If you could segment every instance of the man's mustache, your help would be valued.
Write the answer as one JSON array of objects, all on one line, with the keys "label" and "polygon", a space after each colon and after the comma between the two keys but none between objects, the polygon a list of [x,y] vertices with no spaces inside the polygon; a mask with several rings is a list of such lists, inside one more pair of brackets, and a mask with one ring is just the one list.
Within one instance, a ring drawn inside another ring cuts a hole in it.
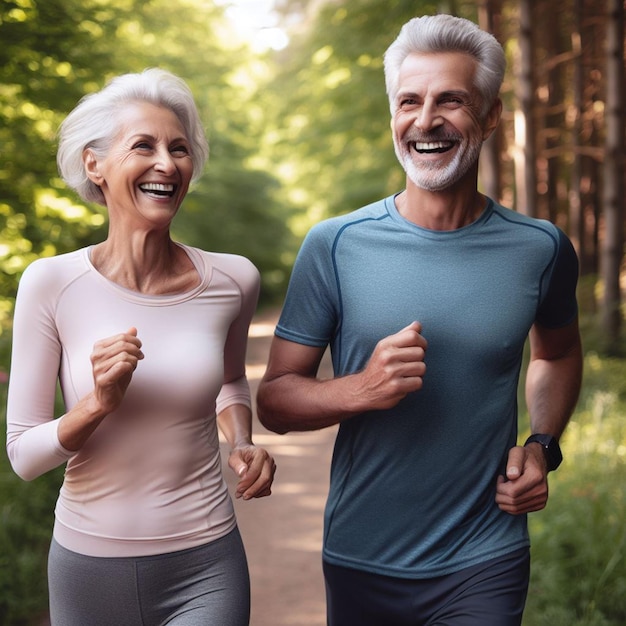
[{"label": "man's mustache", "polygon": [[462,137],[457,133],[451,133],[450,131],[443,129],[436,129],[426,133],[411,129],[404,134],[402,138],[404,142],[411,143],[451,142],[452,143],[458,143],[462,141]]}]

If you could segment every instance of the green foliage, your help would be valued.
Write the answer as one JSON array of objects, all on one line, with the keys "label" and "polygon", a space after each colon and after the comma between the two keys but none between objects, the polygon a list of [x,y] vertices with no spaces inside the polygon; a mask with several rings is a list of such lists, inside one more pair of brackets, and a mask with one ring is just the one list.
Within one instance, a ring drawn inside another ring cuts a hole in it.
[{"label": "green foliage", "polygon": [[[90,44],[88,35],[77,27],[76,21],[83,13],[80,2],[49,0],[45,2],[26,1],[1,3],[0,8],[0,118],[0,140],[3,156],[0,169],[0,294],[11,297],[15,292],[17,279],[24,267],[38,256],[67,251],[79,242],[88,242],[103,223],[102,215],[86,207],[77,207],[71,197],[63,196],[62,186],[57,178],[54,151],[54,136],[63,112],[69,110],[83,93],[85,85],[84,80],[70,80],[73,59],[77,51],[88,49]],[[0,310],[0,324],[5,325],[8,306]],[[92,71],[98,75],[99,67],[94,54]]]},{"label": "green foliage", "polygon": [[557,623],[572,626],[615,626],[626,623],[626,463],[626,428],[623,417],[626,407],[626,382],[624,360],[601,358],[594,352],[588,352],[585,361],[585,383],[577,411],[563,438],[564,462],[558,472],[551,476],[551,497],[546,511],[530,516],[533,562],[525,626],[551,626]]},{"label": "green foliage", "polygon": [[[50,542],[54,507],[62,476],[62,467],[32,482],[24,483],[11,471],[6,454],[1,454],[0,462],[0,626],[19,626],[33,623],[33,619],[47,610],[47,592],[46,571],[47,553]],[[4,408],[6,404],[6,384],[0,382],[0,401],[2,408],[0,423],[4,427]]]}]

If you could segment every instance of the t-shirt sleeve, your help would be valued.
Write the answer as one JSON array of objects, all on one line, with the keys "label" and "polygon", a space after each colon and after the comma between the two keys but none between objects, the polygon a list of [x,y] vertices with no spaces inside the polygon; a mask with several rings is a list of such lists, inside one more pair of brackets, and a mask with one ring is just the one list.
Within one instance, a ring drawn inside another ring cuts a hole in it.
[{"label": "t-shirt sleeve", "polygon": [[7,407],[7,452],[14,471],[25,480],[31,480],[67,461],[74,453],[62,448],[57,435],[58,420],[54,420],[54,411],[57,381],[62,350],[54,321],[54,307],[56,300],[55,271],[44,259],[30,265],[24,273],[19,285],[14,314],[12,354]]},{"label": "t-shirt sleeve", "polygon": [[548,279],[547,289],[538,309],[536,320],[540,325],[549,328],[559,328],[565,326],[574,320],[578,312],[576,292],[579,270],[578,258],[571,242],[561,229],[556,228],[557,234],[557,242],[555,258]]},{"label": "t-shirt sleeve", "polygon": [[216,410],[218,414],[229,406],[236,404],[242,404],[251,408],[251,395],[245,369],[247,342],[249,327],[256,309],[260,287],[260,279],[258,270],[248,259],[232,255],[228,257],[229,267],[224,269],[237,284],[241,295],[241,305],[239,313],[232,323],[227,336],[224,348],[224,382],[216,400]]},{"label": "t-shirt sleeve", "polygon": [[332,252],[334,239],[333,232],[328,227],[327,223],[320,223],[312,228],[304,240],[294,265],[282,311],[274,334],[284,339],[313,347],[325,347],[331,339],[337,327],[339,318],[338,303],[338,291]]}]

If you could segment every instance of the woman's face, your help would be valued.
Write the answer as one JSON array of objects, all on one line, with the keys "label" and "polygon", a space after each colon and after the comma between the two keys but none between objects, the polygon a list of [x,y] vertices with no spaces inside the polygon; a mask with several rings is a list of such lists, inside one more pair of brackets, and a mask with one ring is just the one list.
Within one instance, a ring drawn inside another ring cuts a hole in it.
[{"label": "woman's face", "polygon": [[119,113],[119,129],[106,156],[98,159],[91,150],[86,150],[84,157],[86,170],[91,180],[101,187],[111,219],[134,220],[156,226],[168,226],[178,210],[187,192],[193,172],[190,143],[179,120],[171,110],[145,102],[127,104]]}]

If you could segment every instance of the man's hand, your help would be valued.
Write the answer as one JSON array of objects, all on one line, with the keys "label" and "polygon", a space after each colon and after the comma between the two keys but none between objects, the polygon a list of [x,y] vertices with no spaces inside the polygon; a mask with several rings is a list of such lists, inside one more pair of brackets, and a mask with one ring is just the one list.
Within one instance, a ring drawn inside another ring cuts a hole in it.
[{"label": "man's hand", "polygon": [[522,514],[540,510],[546,506],[548,495],[547,467],[542,448],[538,443],[532,443],[525,447],[517,446],[509,450],[506,472],[506,478],[502,476],[498,477],[496,493],[496,502],[501,510],[514,515]]},{"label": "man's hand", "polygon": [[378,342],[365,368],[359,375],[359,384],[354,393],[363,400],[363,410],[386,409],[393,407],[410,392],[421,389],[426,368],[424,361],[427,342],[421,334],[421,323],[413,322],[395,334],[384,338]]}]

